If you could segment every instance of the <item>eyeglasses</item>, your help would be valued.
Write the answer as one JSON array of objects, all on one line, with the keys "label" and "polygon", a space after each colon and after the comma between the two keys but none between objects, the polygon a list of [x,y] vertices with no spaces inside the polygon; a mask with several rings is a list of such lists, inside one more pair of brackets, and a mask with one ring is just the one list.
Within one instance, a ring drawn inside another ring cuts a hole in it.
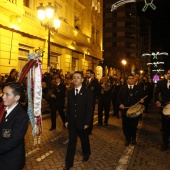
[{"label": "eyeglasses", "polygon": [[73,77],[73,79],[82,79],[82,77]]}]

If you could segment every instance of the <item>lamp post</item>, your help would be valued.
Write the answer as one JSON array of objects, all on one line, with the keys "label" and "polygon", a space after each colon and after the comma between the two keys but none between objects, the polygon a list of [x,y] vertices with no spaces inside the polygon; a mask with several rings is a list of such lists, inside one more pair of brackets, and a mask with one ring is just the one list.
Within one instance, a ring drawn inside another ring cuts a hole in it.
[{"label": "lamp post", "polygon": [[123,58],[122,63],[124,67],[124,77],[125,75],[125,66],[127,62],[126,63],[126,59],[125,61]]},{"label": "lamp post", "polygon": [[39,5],[37,8],[38,19],[41,21],[41,25],[45,27],[47,30],[48,28],[48,54],[47,63],[48,61],[47,66],[47,71],[50,72],[50,32],[53,31],[57,31],[60,26],[60,20],[56,18],[55,17],[55,10],[54,6],[51,5],[51,3],[50,1],[46,7],[43,6],[43,3],[40,3],[40,7]]}]

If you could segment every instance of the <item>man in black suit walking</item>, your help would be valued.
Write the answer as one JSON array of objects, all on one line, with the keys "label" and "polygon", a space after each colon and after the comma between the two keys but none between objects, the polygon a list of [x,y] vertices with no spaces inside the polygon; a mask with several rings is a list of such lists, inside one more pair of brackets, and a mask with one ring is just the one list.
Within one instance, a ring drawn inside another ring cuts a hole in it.
[{"label": "man in black suit walking", "polygon": [[20,99],[23,97],[24,93],[24,89],[20,83],[13,82],[9,82],[4,85],[3,92],[3,101],[6,108],[5,112],[0,123],[0,169],[3,170],[21,170],[24,168],[25,162],[25,148],[24,137],[27,131],[28,125],[28,121],[29,119],[27,113],[19,103]]},{"label": "man in black suit walking", "polygon": [[122,86],[120,89],[119,94],[119,100],[118,98],[119,106],[120,110],[121,108],[122,119],[122,123],[123,131],[125,138],[125,146],[129,146],[130,142],[133,145],[137,144],[136,143],[136,135],[138,123],[139,117],[132,117],[134,118],[127,117],[126,112],[127,114],[128,107],[130,107],[134,105],[140,101],[140,103],[144,103],[144,98],[143,100],[144,94],[144,93],[142,89],[139,85],[135,85],[134,82],[134,77],[133,75],[129,75],[127,79],[127,85]]},{"label": "man in black suit walking", "polygon": [[[95,112],[95,106],[96,100],[100,90],[100,85],[98,81],[99,80],[95,78],[95,73],[91,70],[86,70],[86,77],[83,82],[83,86],[84,86],[92,91],[94,99],[94,108],[93,108]],[[89,134],[93,133],[92,132],[93,126],[93,122],[92,120],[92,124],[89,128]]]},{"label": "man in black suit walking", "polygon": [[[165,106],[170,102],[170,69],[168,69],[167,74],[167,79],[162,80],[161,79],[158,83],[154,93],[154,99],[156,103],[156,107],[159,107],[161,112],[162,118],[162,139],[163,143],[161,147],[162,152],[163,151],[168,149],[169,140],[170,132],[170,117],[163,114],[163,108]],[[162,105],[163,107],[161,107]]]},{"label": "man in black suit walking", "polygon": [[76,88],[74,88],[68,92],[67,99],[66,123],[66,127],[68,127],[69,139],[69,140],[66,157],[65,161],[66,165],[65,164],[64,170],[69,170],[73,165],[75,152],[76,150],[77,136],[81,137],[80,138],[82,149],[83,158],[82,161],[84,162],[88,161],[89,157],[91,153],[90,147],[89,136],[89,130],[88,130],[92,123],[93,117],[93,105],[94,100],[93,96],[92,91],[82,86],[83,79],[83,75],[82,72],[76,71],[73,75],[73,79],[75,87]]},{"label": "man in black suit walking", "polygon": [[63,123],[64,128],[65,126],[65,119],[64,106],[66,94],[66,86],[61,82],[61,78],[60,76],[56,76],[55,83],[52,87],[51,90],[50,109],[51,107],[51,128],[48,130],[51,131],[55,129],[56,129],[56,112],[58,111],[59,114]]}]

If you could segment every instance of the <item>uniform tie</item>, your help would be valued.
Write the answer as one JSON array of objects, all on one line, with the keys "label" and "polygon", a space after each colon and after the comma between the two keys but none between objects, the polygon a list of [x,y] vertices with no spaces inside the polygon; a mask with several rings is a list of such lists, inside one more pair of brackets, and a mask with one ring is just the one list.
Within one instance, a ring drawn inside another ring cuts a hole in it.
[{"label": "uniform tie", "polygon": [[74,89],[76,90],[75,96],[77,97],[78,95],[78,89]]},{"label": "uniform tie", "polygon": [[132,90],[132,86],[130,86],[130,90]]},{"label": "uniform tie", "polygon": [[89,79],[87,79],[86,84],[87,86],[89,83]]}]

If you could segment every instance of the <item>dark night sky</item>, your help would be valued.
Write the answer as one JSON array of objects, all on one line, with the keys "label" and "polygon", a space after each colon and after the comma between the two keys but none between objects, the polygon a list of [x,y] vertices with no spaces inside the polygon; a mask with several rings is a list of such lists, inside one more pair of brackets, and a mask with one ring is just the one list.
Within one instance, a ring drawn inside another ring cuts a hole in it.
[{"label": "dark night sky", "polygon": [[164,61],[166,65],[165,67],[167,68],[168,66],[170,69],[170,0],[153,0],[153,3],[156,7],[156,9],[154,10],[150,7],[147,8],[145,12],[142,12],[142,9],[144,5],[144,0],[141,2],[139,2],[139,10],[141,7],[140,13],[150,19],[152,24],[152,40],[151,44],[152,48],[152,52],[158,52],[156,51],[163,52],[168,52],[169,56],[164,56]]}]

